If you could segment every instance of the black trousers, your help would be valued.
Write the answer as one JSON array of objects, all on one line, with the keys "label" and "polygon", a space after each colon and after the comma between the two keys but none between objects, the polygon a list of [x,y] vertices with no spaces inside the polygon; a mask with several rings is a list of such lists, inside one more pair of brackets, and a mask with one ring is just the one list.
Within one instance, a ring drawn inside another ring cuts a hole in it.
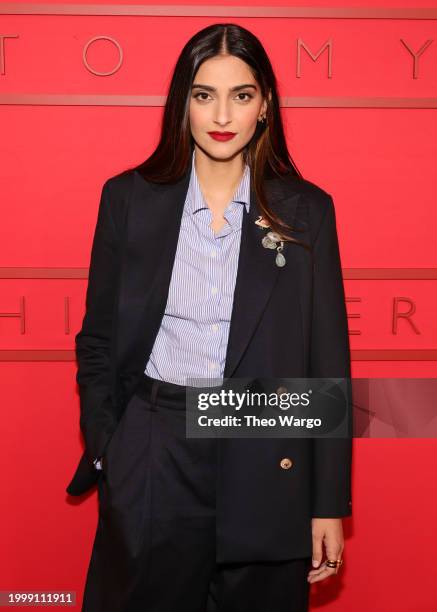
[{"label": "black trousers", "polygon": [[185,418],[185,387],[145,376],[131,398],[105,451],[104,468],[98,482],[99,516],[85,587],[82,612],[176,612],[183,609],[192,612],[257,612],[307,612],[310,586],[307,579],[311,558],[245,563],[217,563],[215,559],[215,493],[217,438],[187,438]]}]

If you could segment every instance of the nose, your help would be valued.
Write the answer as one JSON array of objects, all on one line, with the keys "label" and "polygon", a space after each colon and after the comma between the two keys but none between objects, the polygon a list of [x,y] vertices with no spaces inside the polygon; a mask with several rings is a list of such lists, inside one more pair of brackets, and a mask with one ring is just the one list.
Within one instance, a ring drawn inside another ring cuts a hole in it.
[{"label": "nose", "polygon": [[216,123],[225,128],[231,121],[231,112],[228,104],[226,100],[222,101],[218,101],[216,108],[215,117],[214,119]]}]

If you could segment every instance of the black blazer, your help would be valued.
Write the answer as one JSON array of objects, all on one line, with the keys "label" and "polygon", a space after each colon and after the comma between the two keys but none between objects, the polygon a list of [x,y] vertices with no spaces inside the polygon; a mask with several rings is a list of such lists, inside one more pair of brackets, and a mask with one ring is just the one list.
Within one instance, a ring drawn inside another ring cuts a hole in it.
[{"label": "black blazer", "polygon": [[[86,311],[81,330],[76,337],[80,399],[80,426],[84,435],[85,449],[73,477],[66,490],[72,495],[80,495],[96,483],[101,474],[92,464],[93,459],[102,455],[145,368],[164,313],[191,169],[191,161],[187,173],[177,183],[161,185],[146,182],[137,171],[128,171],[108,179],[103,186],[92,249],[86,300]],[[260,213],[252,184],[250,211],[243,215],[241,242],[224,377],[350,377],[350,353],[344,291],[332,196],[316,185],[303,179],[288,176],[284,181],[277,178],[266,181],[266,190],[271,206],[285,221],[305,230],[295,234],[298,239],[313,245],[313,253],[291,242],[285,242],[286,265],[281,268],[275,264],[276,251],[262,247],[261,239],[265,232],[254,223]],[[351,474],[352,438],[221,438],[217,504],[217,559],[231,561],[265,559],[277,560],[312,555],[311,517],[343,517],[351,514]],[[285,456],[292,460],[291,468],[283,469]]]}]

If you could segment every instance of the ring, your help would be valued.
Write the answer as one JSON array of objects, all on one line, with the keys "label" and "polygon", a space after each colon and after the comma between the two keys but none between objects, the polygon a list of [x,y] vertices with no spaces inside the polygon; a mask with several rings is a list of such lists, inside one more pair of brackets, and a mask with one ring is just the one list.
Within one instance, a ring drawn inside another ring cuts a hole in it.
[{"label": "ring", "polygon": [[327,567],[334,568],[340,567],[343,563],[344,562],[343,559],[338,559],[340,560],[326,560],[326,562],[325,562]]}]

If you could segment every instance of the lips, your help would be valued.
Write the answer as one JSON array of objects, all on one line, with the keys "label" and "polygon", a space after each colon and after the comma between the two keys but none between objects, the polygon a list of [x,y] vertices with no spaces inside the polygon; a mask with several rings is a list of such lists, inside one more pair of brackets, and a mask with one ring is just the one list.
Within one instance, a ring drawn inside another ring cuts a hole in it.
[{"label": "lips", "polygon": [[216,140],[221,141],[227,141],[233,138],[236,134],[237,133],[229,132],[208,132],[209,135]]}]

